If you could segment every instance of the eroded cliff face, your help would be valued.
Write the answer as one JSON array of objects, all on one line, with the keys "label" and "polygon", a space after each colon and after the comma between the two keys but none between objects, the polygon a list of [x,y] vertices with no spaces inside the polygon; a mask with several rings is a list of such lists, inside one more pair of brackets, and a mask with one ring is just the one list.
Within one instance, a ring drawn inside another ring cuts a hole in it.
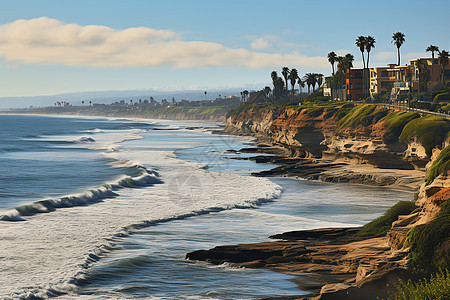
[{"label": "eroded cliff face", "polygon": [[[417,212],[406,216],[400,216],[398,221],[394,222],[391,230],[387,234],[390,246],[394,249],[401,248],[408,232],[412,228],[419,225],[426,224],[435,218],[436,214],[440,211],[442,205],[445,201],[450,200],[450,172],[448,170],[438,175],[430,184],[425,182],[421,185],[417,195],[416,205],[421,209]],[[437,148],[433,150],[433,154],[430,161],[426,166],[427,170],[429,169],[443,150]],[[443,148],[450,146],[450,141],[448,140],[443,144]]]},{"label": "eroded cliff face", "polygon": [[338,159],[349,163],[362,164],[370,164],[383,169],[400,169],[407,170],[416,169],[423,170],[428,160],[424,147],[420,143],[413,139],[408,143],[399,142],[387,144],[383,141],[383,137],[387,130],[385,122],[381,121],[374,124],[360,125],[354,128],[350,127],[339,128],[340,110],[346,107],[341,107],[310,110],[306,109],[298,110],[293,108],[281,109],[252,109],[227,117],[226,132],[235,134],[252,135],[266,141],[286,148],[291,155],[296,157],[313,158],[334,161]]}]

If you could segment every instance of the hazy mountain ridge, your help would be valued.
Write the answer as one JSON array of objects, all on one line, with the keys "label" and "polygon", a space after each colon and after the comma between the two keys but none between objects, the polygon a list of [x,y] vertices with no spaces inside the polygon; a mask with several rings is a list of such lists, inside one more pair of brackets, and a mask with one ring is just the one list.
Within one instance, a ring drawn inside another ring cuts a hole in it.
[{"label": "hazy mountain ridge", "polygon": [[[134,101],[140,99],[144,100],[153,97],[158,101],[162,99],[171,100],[173,96],[177,102],[184,99],[192,101],[195,100],[205,100],[205,90],[191,90],[169,91],[146,90],[123,90],[101,91],[76,92],[53,95],[41,96],[15,97],[0,97],[0,109],[35,107],[53,106],[56,101],[63,101],[68,102],[73,105],[81,105],[81,101],[97,103],[103,103],[107,104],[122,100],[128,101],[131,99]],[[206,98],[210,100],[215,99],[220,95],[223,97],[235,95],[239,96],[241,91],[245,89],[251,89],[250,86],[246,88],[212,89],[207,91]]]}]

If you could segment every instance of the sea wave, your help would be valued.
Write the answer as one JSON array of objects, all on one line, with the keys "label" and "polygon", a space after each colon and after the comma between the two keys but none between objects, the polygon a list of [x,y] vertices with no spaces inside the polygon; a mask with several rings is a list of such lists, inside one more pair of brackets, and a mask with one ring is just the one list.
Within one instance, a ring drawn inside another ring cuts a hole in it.
[{"label": "sea wave", "polygon": [[25,221],[25,216],[32,216],[41,213],[47,213],[52,212],[59,208],[63,208],[89,205],[103,201],[108,198],[112,198],[118,195],[115,191],[125,188],[137,188],[162,183],[157,172],[149,170],[143,166],[137,165],[131,161],[123,162],[118,163],[128,167],[132,167],[138,170],[137,175],[131,176],[123,175],[115,181],[111,183],[106,183],[102,185],[88,189],[80,193],[69,195],[54,199],[47,199],[38,201],[31,203],[18,206],[6,211],[4,214],[0,215],[0,221]]},{"label": "sea wave", "polygon": [[[239,203],[203,208],[189,212],[151,220],[147,220],[124,227],[118,232],[109,238],[109,242],[98,245],[86,255],[85,260],[78,266],[80,267],[76,274],[69,279],[49,286],[26,289],[20,293],[11,295],[11,299],[19,298],[22,299],[46,299],[70,294],[78,289],[80,285],[86,282],[86,275],[91,266],[103,257],[116,248],[117,244],[125,237],[140,229],[172,221],[185,219],[196,216],[239,208],[257,208],[265,203],[273,201],[280,196],[282,189],[279,185],[272,192],[267,194],[263,197],[251,200],[245,200]],[[146,264],[150,259],[150,257],[143,257],[131,258],[119,261],[117,268],[139,267],[140,264]]]}]

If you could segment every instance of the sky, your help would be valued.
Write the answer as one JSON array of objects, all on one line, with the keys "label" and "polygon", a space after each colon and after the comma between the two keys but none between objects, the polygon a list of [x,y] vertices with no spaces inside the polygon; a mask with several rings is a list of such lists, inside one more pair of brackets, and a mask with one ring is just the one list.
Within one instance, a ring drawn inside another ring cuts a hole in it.
[{"label": "sky", "polygon": [[330,75],[331,67],[326,58],[328,52],[335,51],[338,55],[353,54],[355,58],[354,67],[361,67],[361,53],[355,45],[356,36],[370,34],[377,41],[370,54],[370,66],[383,66],[397,61],[397,50],[391,42],[393,32],[403,31],[406,40],[401,49],[402,64],[407,64],[409,59],[431,56],[424,50],[431,44],[450,51],[450,0],[348,1],[313,1],[291,0],[280,1],[252,0],[173,0],[169,1],[133,0],[0,0],[0,97],[14,97],[48,95],[71,92],[150,89],[163,91],[224,88],[271,85],[270,72],[276,70],[280,75],[282,67],[296,68],[301,76],[310,71]]}]

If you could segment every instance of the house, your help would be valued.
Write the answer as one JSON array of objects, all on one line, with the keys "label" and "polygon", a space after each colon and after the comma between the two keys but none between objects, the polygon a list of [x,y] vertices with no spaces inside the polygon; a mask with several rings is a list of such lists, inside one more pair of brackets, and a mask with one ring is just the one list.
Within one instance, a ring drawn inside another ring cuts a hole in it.
[{"label": "house", "polygon": [[[420,83],[421,90],[427,90],[429,85],[432,86],[441,83],[442,79],[442,67],[439,58],[417,58],[419,59],[410,60],[411,65],[415,67],[414,73],[416,81]],[[444,68],[444,74],[445,80],[450,80],[450,64]]]},{"label": "house", "polygon": [[374,67],[369,69],[370,74],[370,87],[369,91],[371,96],[378,94],[391,93],[394,86],[400,90],[398,91],[403,91],[416,90],[417,88],[414,78],[415,71],[415,67],[411,65],[399,66],[395,64],[388,64],[387,67]]},{"label": "house", "polygon": [[359,100],[363,99],[363,69],[348,69],[346,73],[346,100],[353,100],[351,101]]}]

